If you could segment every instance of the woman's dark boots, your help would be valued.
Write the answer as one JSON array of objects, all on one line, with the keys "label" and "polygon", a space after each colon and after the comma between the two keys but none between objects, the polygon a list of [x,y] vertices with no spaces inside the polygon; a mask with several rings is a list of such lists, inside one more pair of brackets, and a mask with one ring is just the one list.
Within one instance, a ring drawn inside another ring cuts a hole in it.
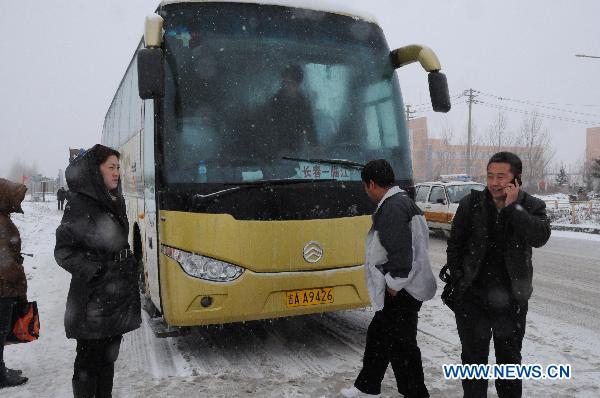
[{"label": "woman's dark boots", "polygon": [[18,370],[14,370],[6,368],[0,370],[0,388],[12,387],[21,385],[27,382],[29,378],[21,376],[22,371]]}]

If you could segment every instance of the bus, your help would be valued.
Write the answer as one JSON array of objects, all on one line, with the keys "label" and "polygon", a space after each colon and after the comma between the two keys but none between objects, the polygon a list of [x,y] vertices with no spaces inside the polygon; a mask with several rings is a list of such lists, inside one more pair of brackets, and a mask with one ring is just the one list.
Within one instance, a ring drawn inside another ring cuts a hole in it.
[{"label": "bus", "polygon": [[395,68],[418,60],[428,73],[433,108],[444,113],[450,109],[447,84],[433,50],[416,44],[391,51],[374,17],[321,2],[259,1],[191,1],[169,0],[160,3],[155,13],[146,17],[145,31],[105,117],[101,143],[121,151],[122,183],[130,225],[130,244],[135,255],[143,264],[140,287],[144,299],[168,326],[177,327],[229,323],[366,307],[369,301],[364,276],[364,240],[369,229],[374,205],[368,201],[360,176],[361,168],[369,159],[385,158],[393,165],[399,186],[412,191],[413,182],[405,113]]}]

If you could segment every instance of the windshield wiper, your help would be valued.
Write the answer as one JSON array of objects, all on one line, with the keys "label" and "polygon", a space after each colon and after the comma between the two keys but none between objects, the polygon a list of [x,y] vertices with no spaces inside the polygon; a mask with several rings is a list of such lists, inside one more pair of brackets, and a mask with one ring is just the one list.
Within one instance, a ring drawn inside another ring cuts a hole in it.
[{"label": "windshield wiper", "polygon": [[290,185],[308,183],[314,183],[335,182],[338,180],[332,179],[272,179],[270,180],[262,180],[230,183],[226,183],[223,185],[235,185],[235,186],[215,192],[203,195],[204,194],[196,194],[191,197],[191,202],[194,208],[200,205],[205,201],[217,198],[238,191],[251,188],[260,188],[279,185]]},{"label": "windshield wiper", "polygon": [[285,179],[277,179],[261,180],[249,181],[230,183],[226,183],[223,185],[235,185],[239,188],[251,186],[251,187],[260,186],[258,187],[277,185],[289,185],[305,183],[318,182],[333,182],[338,180],[332,179],[312,179],[290,178]]},{"label": "windshield wiper", "polygon": [[365,165],[360,163],[348,160],[342,159],[331,159],[309,158],[281,157],[285,160],[296,161],[301,161],[313,163],[332,164],[342,165],[348,167],[362,169]]}]

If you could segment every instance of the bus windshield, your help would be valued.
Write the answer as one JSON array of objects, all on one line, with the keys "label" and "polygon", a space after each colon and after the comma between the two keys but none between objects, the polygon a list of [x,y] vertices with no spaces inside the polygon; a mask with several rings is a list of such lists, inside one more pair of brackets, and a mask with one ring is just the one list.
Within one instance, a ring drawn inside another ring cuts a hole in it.
[{"label": "bus windshield", "polygon": [[[163,176],[167,183],[229,183],[278,179],[326,179],[360,181],[360,168],[346,165],[363,164],[372,159],[385,158],[391,162],[398,180],[410,180],[412,176],[409,144],[399,86],[389,59],[389,49],[379,27],[375,24],[343,15],[278,6],[234,3],[188,3],[165,6],[161,12],[165,19],[166,95],[162,103],[161,151]],[[311,159],[327,159],[312,163]]]}]

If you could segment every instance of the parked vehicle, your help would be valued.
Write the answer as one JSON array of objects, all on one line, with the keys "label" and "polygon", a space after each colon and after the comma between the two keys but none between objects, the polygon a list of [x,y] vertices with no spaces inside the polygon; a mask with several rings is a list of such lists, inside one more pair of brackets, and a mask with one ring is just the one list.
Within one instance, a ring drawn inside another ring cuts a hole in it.
[{"label": "parked vehicle", "polygon": [[447,236],[449,236],[452,221],[458,207],[458,202],[473,190],[481,191],[485,188],[484,184],[479,183],[472,181],[437,181],[416,184],[415,202],[424,213],[430,229],[441,231]]}]

